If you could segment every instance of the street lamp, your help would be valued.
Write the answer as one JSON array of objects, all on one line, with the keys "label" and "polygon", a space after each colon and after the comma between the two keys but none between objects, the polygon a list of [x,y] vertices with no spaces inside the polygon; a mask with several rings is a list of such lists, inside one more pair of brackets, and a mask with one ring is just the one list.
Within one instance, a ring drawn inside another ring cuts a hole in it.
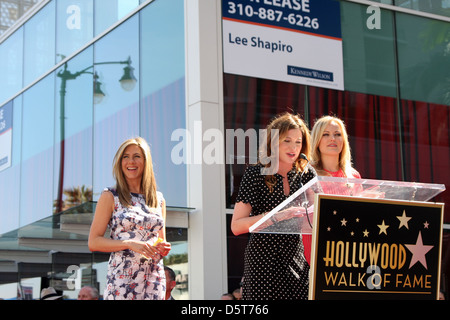
[{"label": "street lamp", "polygon": [[99,81],[98,80],[99,77],[96,71],[94,74],[94,81],[93,96],[93,100],[94,104],[100,104],[105,96],[105,95],[101,89],[101,82]]},{"label": "street lamp", "polygon": [[[94,63],[94,65],[117,64],[123,64],[127,65],[123,69],[124,73],[119,81],[122,88],[126,91],[132,91],[135,87],[137,80],[134,74],[134,67],[131,66],[132,61],[130,56],[128,59],[124,61],[114,62],[102,62]],[[98,75],[96,79],[94,74],[94,98],[96,93],[100,96],[102,94],[104,95],[100,87],[101,83],[98,80]],[[91,67],[84,70],[91,68]],[[95,98],[94,101],[95,104]]]},{"label": "street lamp", "polygon": [[120,61],[98,62],[80,71],[73,73],[68,70],[67,62],[64,64],[64,68],[57,73],[57,77],[61,78],[60,95],[60,132],[61,138],[60,149],[60,166],[57,201],[56,204],[57,212],[61,212],[63,207],[62,197],[63,193],[65,149],[65,100],[67,81],[75,79],[84,74],[93,74],[93,100],[94,104],[99,104],[105,96],[104,92],[101,89],[101,84],[98,74],[89,70],[94,68],[95,65],[124,64],[127,65],[123,68],[124,72],[122,77],[119,81],[122,88],[126,91],[132,91],[136,84],[137,80],[134,75],[134,69],[131,65],[131,57],[128,57],[128,59],[124,61]]},{"label": "street lamp", "polygon": [[132,91],[134,88],[136,84],[137,80],[134,75],[134,69],[131,65],[131,60],[129,56],[127,65],[123,68],[124,72],[124,74],[120,80],[119,81],[121,84],[122,88],[126,91]]}]

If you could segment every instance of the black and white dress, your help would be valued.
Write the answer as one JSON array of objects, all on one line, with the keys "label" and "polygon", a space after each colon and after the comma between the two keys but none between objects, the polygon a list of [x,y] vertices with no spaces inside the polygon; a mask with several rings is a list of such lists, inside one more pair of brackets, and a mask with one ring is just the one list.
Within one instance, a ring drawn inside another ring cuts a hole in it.
[{"label": "black and white dress", "polygon": [[[244,300],[281,300],[308,299],[309,267],[304,255],[304,249],[301,235],[289,234],[274,234],[252,233],[245,250],[244,261],[243,289],[242,296]],[[274,174],[277,180],[272,193],[264,182],[265,176],[261,174],[261,164],[247,167],[241,182],[236,202],[250,203],[252,209],[250,216],[258,215],[271,210],[300,188],[304,184],[316,176],[315,170],[308,164],[308,171],[301,175],[293,169],[287,174],[290,185],[290,194],[286,196],[284,192],[282,175]]]}]

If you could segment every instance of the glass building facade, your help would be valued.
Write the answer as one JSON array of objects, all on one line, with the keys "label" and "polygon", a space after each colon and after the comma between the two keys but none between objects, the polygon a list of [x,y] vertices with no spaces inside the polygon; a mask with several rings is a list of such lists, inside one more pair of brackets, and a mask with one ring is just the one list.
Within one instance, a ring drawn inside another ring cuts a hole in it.
[{"label": "glass building facade", "polygon": [[9,29],[20,19],[27,13],[27,11],[32,9],[35,4],[42,0],[4,0],[0,2],[0,36]]},{"label": "glass building facade", "polygon": [[[158,186],[170,207],[186,208],[186,166],[172,164],[170,142],[171,134],[175,129],[185,127],[184,66],[184,1],[157,1],[141,8],[139,1],[46,1],[37,13],[0,44],[0,68],[6,76],[2,77],[0,98],[3,108],[10,110],[12,140],[10,144],[1,146],[11,160],[9,165],[0,172],[0,216],[5,219],[0,228],[7,251],[11,237],[17,237],[22,245],[29,236],[27,227],[52,215],[56,215],[90,201],[96,201],[105,187],[113,185],[112,160],[119,145],[128,137],[143,136],[151,146]],[[174,234],[180,248],[178,255],[186,260],[186,229],[169,229],[168,235]],[[86,239],[86,235],[67,234],[67,238]],[[66,266],[81,264],[67,261]],[[52,270],[59,274],[63,270]]]},{"label": "glass building facade", "polygon": [[[0,118],[0,218],[0,290],[11,283],[20,283],[24,289],[33,287],[33,298],[38,297],[41,287],[52,285],[73,299],[81,283],[70,289],[67,282],[75,265],[82,274],[82,283],[104,288],[107,254],[89,252],[86,246],[87,232],[96,201],[104,188],[114,184],[111,167],[116,148],[127,138],[140,135],[145,138],[151,147],[158,189],[164,194],[168,208],[168,237],[174,247],[167,261],[178,273],[176,297],[218,299],[222,293],[237,288],[242,276],[243,252],[247,236],[232,236],[229,226],[232,211],[245,165],[234,163],[217,167],[220,179],[205,173],[209,164],[203,163],[198,176],[196,164],[174,160],[174,152],[181,142],[174,133],[194,128],[195,121],[202,121],[202,112],[211,112],[220,129],[262,129],[278,112],[291,111],[303,115],[310,128],[318,117],[332,112],[347,123],[354,165],[363,177],[370,179],[412,181],[450,185],[450,4],[449,0],[427,1],[380,0],[370,2],[381,7],[380,29],[367,29],[367,4],[359,1],[340,1],[345,90],[343,91],[223,73],[221,57],[221,1],[177,0],[44,0],[28,19],[0,37],[0,72],[0,112],[5,120],[3,126]],[[441,288],[448,294],[449,263],[448,258],[450,235],[444,234]],[[217,260],[211,252],[223,250],[223,270],[200,259],[198,255]],[[200,76],[192,75],[194,68],[202,69],[214,60],[215,70],[199,71]],[[449,203],[450,191],[445,191],[433,201]],[[196,109],[196,101],[211,103],[213,107]],[[210,222],[221,231],[211,236],[208,232]],[[221,201],[208,197],[212,188],[220,195]],[[211,289],[207,283],[218,271],[218,279]],[[205,18],[217,31],[204,30]],[[450,210],[445,208],[445,224],[450,223]],[[216,241],[224,245],[219,249],[209,246]],[[203,81],[215,90],[204,90]],[[224,158],[232,156],[231,150],[225,150]],[[198,97],[191,90],[200,86]],[[209,32],[206,41],[202,32]],[[201,204],[210,204],[218,211]],[[176,154],[186,160],[186,154]],[[191,35],[198,31],[198,39]]]},{"label": "glass building facade", "polygon": [[[285,111],[289,111],[303,115],[310,129],[321,115],[332,114],[344,120],[349,136],[354,166],[363,178],[384,180],[426,182],[450,185],[450,133],[449,129],[450,107],[450,26],[448,17],[438,20],[425,16],[381,8],[379,29],[369,29],[366,24],[371,15],[367,6],[354,1],[340,1],[345,91],[340,91],[228,74],[224,74],[224,116],[226,129],[263,129],[274,116]],[[234,164],[227,166],[227,208],[233,208],[245,165]],[[426,6],[421,4],[429,1],[396,1],[395,5],[404,8],[410,8],[449,17],[450,5],[444,1],[435,1]],[[238,240],[229,232],[230,252],[238,253],[247,241],[247,236],[240,236]],[[243,267],[243,261],[241,265],[230,265],[229,277],[234,276],[233,287],[238,287]],[[443,290],[448,290],[448,261],[443,261]],[[432,201],[449,203],[450,195],[448,189]],[[444,259],[449,249],[450,234],[445,233],[443,255]],[[450,210],[445,207],[445,222],[450,223]],[[233,150],[228,150],[227,158],[232,156]],[[389,1],[377,1],[386,4],[393,4]]]}]

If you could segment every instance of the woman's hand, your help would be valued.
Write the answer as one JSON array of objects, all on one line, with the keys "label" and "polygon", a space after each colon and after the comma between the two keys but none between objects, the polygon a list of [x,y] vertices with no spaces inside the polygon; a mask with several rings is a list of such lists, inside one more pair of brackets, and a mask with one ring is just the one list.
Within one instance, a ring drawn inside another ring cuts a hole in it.
[{"label": "woman's hand", "polygon": [[154,248],[157,250],[160,255],[164,257],[167,256],[171,249],[171,244],[163,240],[164,241],[159,242],[154,245]]},{"label": "woman's hand", "polygon": [[168,254],[171,249],[171,244],[163,240],[157,241],[153,245],[149,242],[145,242],[132,240],[128,240],[127,243],[129,249],[137,253],[142,255],[148,259],[156,259],[160,256],[164,257],[168,255]]},{"label": "woman's hand", "polygon": [[128,249],[133,251],[144,256],[146,259],[155,258],[158,253],[159,253],[156,247],[155,247],[151,244],[147,242],[142,241],[130,240],[125,240],[125,241],[127,245]]},{"label": "woman's hand", "polygon": [[275,220],[278,221],[287,220],[296,217],[300,217],[305,216],[306,212],[305,208],[299,206],[299,207],[294,206],[280,211],[275,214]]}]

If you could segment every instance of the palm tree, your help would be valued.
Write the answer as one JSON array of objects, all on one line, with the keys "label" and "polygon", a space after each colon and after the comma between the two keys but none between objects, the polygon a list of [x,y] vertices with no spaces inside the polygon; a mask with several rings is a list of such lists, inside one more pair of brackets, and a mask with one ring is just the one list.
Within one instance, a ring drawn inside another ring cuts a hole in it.
[{"label": "palm tree", "polygon": [[[62,211],[64,211],[75,206],[80,205],[87,202],[92,201],[93,197],[93,193],[92,188],[82,185],[81,187],[79,186],[74,187],[65,189],[63,192],[66,198],[63,202],[62,207]],[[58,207],[57,200],[55,200],[54,207],[56,212]]]}]

